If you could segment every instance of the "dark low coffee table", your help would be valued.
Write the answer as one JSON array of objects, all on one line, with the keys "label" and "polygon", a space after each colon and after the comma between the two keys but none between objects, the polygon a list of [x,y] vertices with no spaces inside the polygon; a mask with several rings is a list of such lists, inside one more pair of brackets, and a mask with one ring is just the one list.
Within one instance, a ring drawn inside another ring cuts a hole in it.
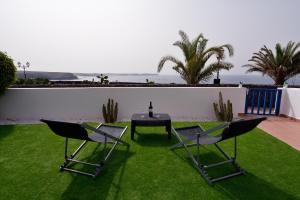
[{"label": "dark low coffee table", "polygon": [[131,139],[134,140],[134,136],[135,130],[137,126],[165,126],[166,130],[168,133],[168,139],[171,139],[171,119],[169,115],[164,113],[162,113],[154,114],[153,117],[149,117],[148,113],[143,113],[145,114],[133,114],[131,120]]}]

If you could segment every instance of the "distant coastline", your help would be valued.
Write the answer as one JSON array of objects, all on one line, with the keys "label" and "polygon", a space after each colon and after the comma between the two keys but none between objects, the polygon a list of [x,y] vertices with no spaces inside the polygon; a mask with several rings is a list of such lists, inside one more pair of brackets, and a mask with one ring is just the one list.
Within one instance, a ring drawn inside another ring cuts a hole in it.
[{"label": "distant coastline", "polygon": [[[121,73],[104,73],[102,74],[107,75],[110,82],[125,82],[146,83],[146,80],[151,81],[155,83],[162,84],[167,84],[171,83],[176,84],[184,84],[184,82],[179,75],[167,75],[152,73],[144,73],[140,74],[136,73],[127,73],[129,74]],[[92,81],[96,82],[100,79],[96,78],[102,73],[82,73],[60,72],[51,72],[31,71],[26,72],[28,78],[44,78],[48,79],[52,81]],[[220,78],[222,84],[239,84],[241,81],[245,84],[268,84],[273,85],[274,81],[267,76],[248,74],[243,74],[239,75],[221,75]],[[296,76],[288,80],[288,84],[293,85],[300,85],[300,76]],[[17,75],[19,78],[23,78],[23,72],[18,70]],[[208,83],[213,83],[213,77],[209,81],[201,82],[205,84]]]},{"label": "distant coastline", "polygon": [[[26,71],[26,74],[27,78],[33,79],[40,78],[52,80],[78,80],[78,78],[74,73],[64,72],[52,72],[34,71]],[[20,79],[24,78],[24,76],[23,71],[17,71],[17,77]]]},{"label": "distant coastline", "polygon": [[79,76],[100,76],[102,74],[110,76],[149,76],[147,75],[151,76],[160,75],[157,73],[74,73],[74,75]]}]

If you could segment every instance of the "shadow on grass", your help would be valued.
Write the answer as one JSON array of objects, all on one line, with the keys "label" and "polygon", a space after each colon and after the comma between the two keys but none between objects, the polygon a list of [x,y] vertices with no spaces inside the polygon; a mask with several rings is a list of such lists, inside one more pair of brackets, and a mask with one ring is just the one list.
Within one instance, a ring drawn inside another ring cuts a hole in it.
[{"label": "shadow on grass", "polygon": [[15,127],[14,125],[0,125],[0,140],[2,139],[14,131]]},{"label": "shadow on grass", "polygon": [[[268,182],[260,178],[249,172],[245,168],[245,175],[236,176],[216,183],[211,187],[215,188],[219,192],[231,199],[279,199],[297,199],[297,197],[292,195],[272,184],[272,182]],[[223,161],[224,157],[217,152],[205,148],[205,150],[200,153],[200,159],[202,159],[202,163],[207,164]],[[234,168],[232,164],[226,164],[210,169],[208,172],[211,177],[222,176],[227,174],[233,172],[235,168]],[[173,150],[176,156],[177,156],[183,161],[192,166],[197,172],[198,170],[194,165],[191,160],[187,155],[185,151],[181,150]],[[255,161],[252,163],[255,164]]]},{"label": "shadow on grass", "polygon": [[250,199],[248,200],[255,199],[291,199],[298,199],[298,198],[289,194],[277,187],[273,184],[262,179],[258,177],[251,173],[246,172],[246,174],[241,176],[235,177],[231,179],[225,180],[216,184],[215,188],[221,193],[227,196],[232,199]]},{"label": "shadow on grass", "polygon": [[[112,156],[105,165],[104,170],[100,172],[99,176],[94,179],[90,177],[85,176],[76,174],[71,174],[73,177],[71,182],[66,189],[62,195],[61,199],[106,199],[108,195],[109,191],[113,191],[113,199],[119,199],[119,197],[122,193],[122,189],[121,185],[127,159],[131,157],[134,153],[130,152],[129,148],[123,147],[127,150],[122,150],[116,149],[112,152]],[[101,153],[98,150],[98,146],[97,146],[93,155],[86,160],[88,162],[96,162],[101,157]],[[88,171],[89,167],[88,166],[84,166],[78,170]],[[68,173],[70,172],[62,172],[64,173]]]},{"label": "shadow on grass", "polygon": [[170,146],[175,143],[174,137],[173,135],[172,139],[168,139],[168,134],[166,133],[148,133],[142,132],[144,133],[135,132],[135,139],[134,141],[142,146],[151,146],[153,147],[158,146],[156,147]]}]

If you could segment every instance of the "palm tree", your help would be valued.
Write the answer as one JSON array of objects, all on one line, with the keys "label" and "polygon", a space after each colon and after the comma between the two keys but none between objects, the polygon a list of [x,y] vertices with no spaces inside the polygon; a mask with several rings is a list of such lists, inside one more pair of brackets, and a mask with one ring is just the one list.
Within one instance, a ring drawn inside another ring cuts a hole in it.
[{"label": "palm tree", "polygon": [[[217,64],[219,65],[224,63],[220,63],[225,59],[225,53],[224,55],[225,49],[227,49],[230,57],[233,56],[233,48],[230,44],[229,46],[225,45],[226,46],[222,45],[224,46],[220,46],[220,48],[222,52],[221,54],[217,55]],[[220,69],[217,70],[217,76],[215,80],[214,78],[214,84],[217,83],[215,84],[220,84],[219,73]]]},{"label": "palm tree", "polygon": [[296,43],[291,41],[289,41],[286,47],[282,47],[279,43],[276,44],[275,49],[275,55],[270,48],[269,50],[266,46],[263,46],[258,53],[254,53],[252,57],[249,61],[254,63],[252,64],[247,64],[242,67],[249,67],[248,72],[259,72],[263,74],[263,75],[267,75],[273,79],[276,85],[283,85],[285,81],[294,76],[300,73],[300,50],[296,51],[300,47],[300,43]]},{"label": "palm tree", "polygon": [[184,63],[172,56],[168,56],[162,57],[159,63],[158,68],[158,72],[160,72],[167,61],[174,63],[173,69],[180,74],[181,77],[189,84],[197,84],[201,81],[206,81],[210,79],[214,72],[216,72],[221,69],[229,70],[234,66],[230,63],[226,62],[219,58],[219,62],[213,62],[206,67],[205,67],[208,60],[214,56],[221,58],[224,58],[224,50],[227,49],[231,57],[233,54],[233,47],[229,44],[214,47],[206,48],[208,40],[204,37],[202,33],[192,41],[190,41],[186,33],[182,31],[179,31],[179,36],[180,34],[182,40],[178,41],[173,44],[174,46],[178,46],[183,52],[185,59]]},{"label": "palm tree", "polygon": [[18,67],[23,69],[24,79],[26,79],[27,78],[26,73],[26,68],[29,68],[30,67],[30,63],[28,62],[26,62],[26,65],[22,65],[22,64],[23,63],[19,62],[17,63]]}]

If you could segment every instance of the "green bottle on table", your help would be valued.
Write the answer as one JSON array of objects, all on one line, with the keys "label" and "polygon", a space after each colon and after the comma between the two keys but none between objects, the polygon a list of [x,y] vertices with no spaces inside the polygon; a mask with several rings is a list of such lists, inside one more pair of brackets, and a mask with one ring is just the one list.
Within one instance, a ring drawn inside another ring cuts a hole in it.
[{"label": "green bottle on table", "polygon": [[150,105],[148,111],[149,109],[149,117],[153,117],[153,111],[152,102],[150,100]]}]

